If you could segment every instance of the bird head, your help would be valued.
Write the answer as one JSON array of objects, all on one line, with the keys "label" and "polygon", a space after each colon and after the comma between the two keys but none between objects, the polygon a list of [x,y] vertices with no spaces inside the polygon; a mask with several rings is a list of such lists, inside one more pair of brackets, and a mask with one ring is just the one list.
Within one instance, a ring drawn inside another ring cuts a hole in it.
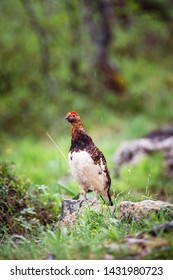
[{"label": "bird head", "polygon": [[66,120],[72,124],[75,124],[76,122],[76,124],[80,122],[80,116],[75,112],[68,112],[65,118]]}]

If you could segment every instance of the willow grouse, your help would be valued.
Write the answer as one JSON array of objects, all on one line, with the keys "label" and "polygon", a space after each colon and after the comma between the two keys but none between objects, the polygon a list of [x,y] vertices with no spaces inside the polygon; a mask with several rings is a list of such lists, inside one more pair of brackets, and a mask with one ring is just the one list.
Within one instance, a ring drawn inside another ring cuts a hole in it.
[{"label": "willow grouse", "polygon": [[109,192],[111,183],[111,180],[107,166],[105,157],[100,150],[96,147],[91,138],[85,131],[79,115],[75,112],[68,112],[65,118],[72,125],[71,132],[72,137],[71,140],[71,145],[68,156],[69,163],[72,174],[83,190],[84,192],[84,197],[86,200],[86,193],[89,191],[93,191],[101,196],[109,205],[113,205]]}]

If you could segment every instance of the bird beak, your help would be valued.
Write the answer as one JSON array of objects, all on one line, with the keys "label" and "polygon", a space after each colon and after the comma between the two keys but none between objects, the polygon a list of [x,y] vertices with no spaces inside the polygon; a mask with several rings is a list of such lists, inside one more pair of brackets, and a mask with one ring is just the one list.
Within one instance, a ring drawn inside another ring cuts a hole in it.
[{"label": "bird beak", "polygon": [[67,120],[69,120],[69,115],[66,115],[65,118]]}]

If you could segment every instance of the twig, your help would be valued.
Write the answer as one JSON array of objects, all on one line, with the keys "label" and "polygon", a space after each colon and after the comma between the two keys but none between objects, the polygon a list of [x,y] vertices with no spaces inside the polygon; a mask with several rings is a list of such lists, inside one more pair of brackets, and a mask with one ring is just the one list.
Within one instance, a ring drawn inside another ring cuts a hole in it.
[{"label": "twig", "polygon": [[46,134],[49,138],[59,151],[67,163],[68,163],[67,159],[64,154],[60,147],[58,145],[49,134],[48,131]]}]

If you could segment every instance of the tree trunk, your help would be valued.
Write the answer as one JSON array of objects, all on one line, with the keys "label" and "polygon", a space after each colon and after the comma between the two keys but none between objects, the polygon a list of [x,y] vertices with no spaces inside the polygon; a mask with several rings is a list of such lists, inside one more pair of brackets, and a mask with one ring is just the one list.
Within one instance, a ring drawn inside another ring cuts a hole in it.
[{"label": "tree trunk", "polygon": [[97,54],[96,55],[96,64],[101,73],[104,82],[107,88],[113,91],[117,94],[123,94],[126,92],[126,88],[125,83],[121,75],[120,71],[116,65],[112,65],[109,58],[109,47],[113,37],[112,30],[112,21],[113,17],[112,10],[112,6],[110,2],[105,0],[101,0],[93,1],[83,0],[84,6],[84,19],[93,43],[96,47]]},{"label": "tree trunk", "polygon": [[21,1],[26,12],[29,18],[30,24],[34,31],[37,35],[39,40],[40,46],[41,59],[40,68],[40,72],[42,76],[43,80],[43,81],[45,84],[45,91],[50,93],[51,92],[50,87],[50,55],[49,42],[47,34],[45,30],[41,25],[35,12],[31,2],[29,1],[31,0],[21,0]]}]

